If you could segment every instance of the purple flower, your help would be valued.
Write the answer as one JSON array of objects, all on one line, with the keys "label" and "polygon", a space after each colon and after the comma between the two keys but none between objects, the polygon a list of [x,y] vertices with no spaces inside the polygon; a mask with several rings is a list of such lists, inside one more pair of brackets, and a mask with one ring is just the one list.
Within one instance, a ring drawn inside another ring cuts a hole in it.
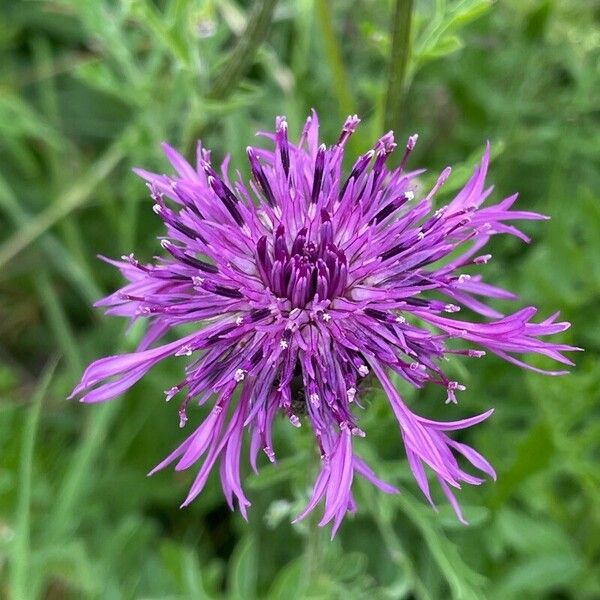
[{"label": "purple flower", "polygon": [[[526,354],[542,354],[564,364],[573,364],[561,353],[577,348],[540,339],[570,327],[555,315],[535,324],[536,308],[529,307],[506,316],[484,303],[485,298],[513,299],[513,294],[484,282],[470,267],[486,263],[491,256],[478,253],[493,235],[507,233],[529,241],[510,221],[546,218],[536,213],[510,210],[517,194],[482,209],[493,188],[484,187],[490,148],[462,190],[449,203],[434,211],[431,200],[451,173],[447,167],[429,192],[420,193],[416,178],[423,172],[404,170],[418,136],[409,137],[399,168],[388,169],[385,162],[396,147],[391,131],[356,161],[347,177],[341,172],[345,144],[360,120],[349,116],[335,145],[320,144],[317,114],[309,116],[298,144],[289,142],[286,119],[277,118],[275,134],[262,134],[274,143],[274,151],[248,147],[253,181],[230,180],[228,157],[217,171],[209,151],[199,146],[194,167],[166,143],[163,149],[177,173],[174,177],[136,170],[149,184],[156,214],[166,223],[167,234],[160,243],[169,256],[144,265],[131,255],[113,263],[130,283],[98,303],[109,314],[148,320],[148,330],[136,352],[100,359],[88,367],[73,394],[90,403],[108,400],[126,391],[158,362],[172,356],[191,356],[182,381],[165,392],[167,400],[181,394],[180,427],[187,425],[189,403],[210,406],[207,417],[152,473],[174,462],[177,471],[202,463],[183,506],[198,496],[217,461],[225,497],[233,509],[234,496],[244,517],[250,504],[243,491],[240,476],[240,455],[245,431],[250,435],[250,463],[255,471],[260,449],[275,462],[272,423],[277,414],[285,415],[293,427],[311,426],[320,450],[322,466],[309,503],[298,519],[304,518],[324,498],[323,525],[332,521],[335,533],[346,513],[355,509],[351,483],[357,474],[390,494],[398,490],[379,479],[352,448],[365,433],[357,425],[364,380],[371,372],[384,389],[397,420],[411,470],[422,492],[433,506],[426,469],[430,469],[459,517],[463,519],[453,491],[465,483],[478,485],[484,481],[459,467],[458,454],[483,474],[496,478],[493,467],[471,447],[453,440],[450,433],[484,421],[493,410],[464,420],[443,423],[422,418],[408,408],[391,379],[399,377],[417,388],[433,382],[446,390],[446,403],[455,403],[463,385],[446,377],[439,363],[449,353],[480,358],[487,350],[517,365],[539,371],[517,357]],[[182,324],[195,331],[172,342],[159,344],[159,340]],[[456,317],[462,306],[483,317],[472,322]],[[467,342],[458,349],[455,340]]]}]

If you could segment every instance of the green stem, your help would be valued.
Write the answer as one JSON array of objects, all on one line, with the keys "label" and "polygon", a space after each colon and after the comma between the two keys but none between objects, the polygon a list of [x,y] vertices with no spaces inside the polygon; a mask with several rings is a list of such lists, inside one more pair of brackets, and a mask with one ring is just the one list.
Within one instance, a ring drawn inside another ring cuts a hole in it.
[{"label": "green stem", "polygon": [[[340,118],[342,119],[356,112],[356,105],[350,85],[349,80],[344,64],[340,47],[333,26],[333,17],[330,0],[317,0],[316,5],[317,18],[325,46],[325,52],[333,78],[333,91],[336,96],[340,112]],[[356,135],[349,139],[349,145],[353,151],[358,152]]]},{"label": "green stem", "polygon": [[413,0],[396,0],[392,25],[392,39],[391,54],[389,66],[387,92],[384,111],[384,131],[392,130],[399,131],[402,120],[402,112],[405,89],[405,82],[408,63],[410,55],[410,40]]},{"label": "green stem", "polygon": [[273,14],[277,0],[262,0],[254,3],[253,9],[248,19],[246,27],[233,50],[225,61],[220,71],[216,77],[207,98],[214,100],[221,100],[229,96],[234,90],[253,62],[256,52],[265,39],[271,24]]},{"label": "green stem", "polygon": [[[213,101],[223,101],[233,93],[248,70],[252,65],[257,51],[266,38],[270,27],[277,0],[259,0],[254,3],[251,14],[247,17],[246,26],[233,49],[224,61],[213,80],[211,88],[206,95],[207,99]],[[188,153],[194,152],[196,141],[216,130],[216,122],[207,123],[203,122],[199,124],[195,122],[189,123],[183,134],[183,146]]]}]

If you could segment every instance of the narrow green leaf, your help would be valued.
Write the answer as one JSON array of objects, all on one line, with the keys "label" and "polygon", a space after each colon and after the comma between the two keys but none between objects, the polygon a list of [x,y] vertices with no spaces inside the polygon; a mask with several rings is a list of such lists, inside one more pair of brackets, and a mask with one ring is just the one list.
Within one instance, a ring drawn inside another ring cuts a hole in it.
[{"label": "narrow green leaf", "polygon": [[420,504],[409,494],[404,493],[395,497],[406,514],[420,531],[434,560],[447,582],[453,598],[457,600],[473,600],[483,598],[481,588],[485,582],[485,578],[470,568],[464,561],[457,546],[444,535],[437,523],[437,515],[425,512],[426,508]]},{"label": "narrow green leaf", "polygon": [[46,369],[31,400],[23,433],[20,461],[18,493],[15,520],[15,538],[11,554],[11,574],[10,581],[12,598],[23,600],[36,597],[32,580],[35,574],[31,560],[30,538],[31,530],[31,503],[35,441],[42,407],[42,403],[51,381],[57,364],[55,359]]},{"label": "narrow green leaf", "polygon": [[301,596],[303,573],[303,567],[301,559],[297,559],[289,563],[281,569],[272,584],[269,590],[268,598],[274,600],[299,600]]},{"label": "narrow green leaf", "polygon": [[66,474],[56,497],[55,503],[47,521],[49,538],[55,540],[75,529],[79,521],[79,513],[77,507],[83,502],[84,496],[93,489],[93,465],[98,455],[102,450],[107,430],[113,418],[117,413],[119,406],[117,402],[108,402],[101,406],[89,406],[88,421],[84,429],[83,441],[79,448],[72,456],[71,462],[66,467]]},{"label": "narrow green leaf", "polygon": [[2,267],[59,221],[84,203],[101,180],[107,177],[124,156],[123,143],[125,135],[107,149],[94,165],[59,198],[24,225],[0,246],[0,269]]},{"label": "narrow green leaf", "polygon": [[41,271],[35,276],[35,283],[39,297],[43,304],[50,327],[65,357],[72,378],[75,379],[79,374],[83,367],[80,350],[77,345],[73,331],[54,284],[51,280],[47,272]]},{"label": "narrow green leaf", "polygon": [[[51,233],[47,232],[40,237],[40,244],[54,268],[72,284],[86,303],[91,304],[102,296],[102,292],[93,279],[67,251],[61,242]],[[21,229],[27,226],[28,222],[33,218],[19,202],[5,178],[0,173],[0,207],[8,216],[13,223]]]},{"label": "narrow green leaf", "polygon": [[236,600],[251,600],[256,597],[256,588],[258,561],[258,554],[256,541],[253,535],[248,535],[239,542],[235,549],[231,559],[231,563],[228,580],[229,597]]}]

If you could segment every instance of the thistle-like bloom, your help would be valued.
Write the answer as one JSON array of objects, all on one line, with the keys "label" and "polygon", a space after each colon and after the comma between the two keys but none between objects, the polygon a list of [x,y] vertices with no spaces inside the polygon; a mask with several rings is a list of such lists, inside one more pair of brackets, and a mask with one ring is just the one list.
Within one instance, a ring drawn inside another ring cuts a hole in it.
[{"label": "thistle-like bloom", "polygon": [[[293,427],[312,427],[323,464],[302,519],[324,498],[322,525],[332,521],[335,533],[346,513],[355,509],[351,483],[357,474],[387,493],[397,490],[381,480],[353,450],[365,433],[359,428],[362,383],[370,373],[380,382],[397,420],[409,464],[423,495],[433,504],[427,472],[429,468],[460,519],[464,520],[452,489],[484,481],[459,467],[458,454],[480,472],[494,478],[494,468],[472,448],[451,438],[453,432],[484,421],[493,410],[464,420],[437,422],[418,416],[405,404],[391,376],[419,388],[429,383],[443,387],[446,403],[457,403],[456,393],[465,387],[447,377],[439,364],[450,353],[476,358],[489,351],[517,365],[536,370],[518,357],[524,354],[543,354],[561,363],[572,364],[562,353],[576,348],[539,339],[566,330],[570,324],[556,321],[556,314],[538,323],[532,321],[537,309],[529,307],[506,316],[482,302],[486,298],[514,299],[513,294],[484,282],[471,268],[489,262],[490,254],[478,254],[492,235],[505,233],[529,240],[509,222],[519,219],[544,219],[536,213],[510,210],[516,194],[482,209],[492,190],[484,185],[489,158],[488,148],[465,187],[450,202],[434,211],[431,200],[451,173],[447,167],[431,190],[421,193],[415,180],[422,171],[406,172],[405,165],[418,136],[409,137],[399,168],[389,169],[385,163],[396,146],[391,132],[379,139],[373,148],[358,158],[346,177],[342,168],[345,144],[360,120],[349,116],[335,145],[319,144],[317,114],[310,115],[297,145],[289,142],[286,119],[277,118],[275,134],[264,134],[274,145],[274,151],[251,147],[247,149],[253,180],[247,185],[228,176],[228,158],[217,171],[209,151],[199,146],[194,167],[167,144],[163,149],[177,173],[174,177],[136,170],[148,182],[157,215],[165,222],[167,234],[160,243],[169,256],[144,265],[131,255],[113,263],[130,283],[98,303],[110,314],[149,321],[147,332],[136,352],[100,359],[89,367],[73,393],[84,402],[101,402],[121,395],[161,360],[172,356],[189,357],[183,380],[166,391],[167,400],[181,395],[180,427],[187,425],[189,403],[207,407],[205,419],[152,473],[174,462],[177,471],[202,463],[183,506],[189,504],[200,492],[217,461],[224,494],[232,509],[235,497],[244,517],[249,503],[241,486],[240,463],[243,438],[248,430],[251,466],[256,470],[260,450],[274,463],[273,420],[283,414]],[[158,341],[167,335],[175,336],[179,325],[193,331],[166,344]],[[472,321],[456,317],[462,306],[479,317]]]}]

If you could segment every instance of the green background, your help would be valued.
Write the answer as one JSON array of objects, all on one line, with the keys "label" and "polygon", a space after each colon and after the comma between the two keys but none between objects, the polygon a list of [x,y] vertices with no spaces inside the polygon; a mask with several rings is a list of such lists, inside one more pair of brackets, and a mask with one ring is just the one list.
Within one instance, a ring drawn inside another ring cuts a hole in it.
[{"label": "green background", "polygon": [[[0,598],[37,598],[385,598],[600,599],[600,137],[600,3],[596,0],[417,0],[411,12],[407,1],[260,0],[256,2],[181,0],[77,0],[3,1],[0,17]],[[299,131],[311,106],[319,111],[324,139],[332,144],[347,113],[358,113],[364,120],[349,150],[363,152],[383,132],[393,126],[400,142],[416,131],[421,138],[410,164],[430,168],[425,185],[448,163],[456,167],[445,192],[463,183],[489,138],[494,145],[490,179],[496,186],[495,199],[520,191],[519,207],[550,214],[552,221],[525,223],[535,242],[528,246],[515,239],[493,240],[494,260],[482,269],[489,281],[518,291],[522,304],[538,304],[544,317],[558,308],[573,325],[559,340],[584,347],[571,374],[558,379],[522,371],[495,358],[448,363],[448,371],[467,384],[457,407],[445,406],[439,389],[401,390],[419,413],[447,420],[497,407],[493,418],[464,435],[497,467],[498,481],[459,493],[470,527],[460,526],[442,501],[438,515],[426,505],[408,471],[397,426],[382,394],[374,389],[360,422],[368,434],[356,449],[403,492],[391,498],[357,481],[358,515],[348,518],[333,542],[312,522],[289,525],[307,497],[318,463],[309,431],[277,423],[276,439],[282,463],[244,477],[252,505],[248,524],[225,506],[216,476],[191,508],[178,510],[193,474],[165,471],[150,479],[144,476],[180,439],[176,405],[165,405],[163,391],[179,380],[180,361],[160,366],[123,397],[101,406],[83,406],[65,399],[87,362],[102,355],[133,349],[142,332],[136,328],[125,338],[125,323],[91,308],[91,302],[119,286],[118,272],[95,258],[98,253],[116,257],[132,251],[147,261],[157,252],[160,227],[143,184],[131,172],[132,166],[167,171],[158,143],[166,139],[189,154],[197,137],[246,173],[245,149],[257,130],[272,128],[276,114],[287,114],[291,133]]]}]

